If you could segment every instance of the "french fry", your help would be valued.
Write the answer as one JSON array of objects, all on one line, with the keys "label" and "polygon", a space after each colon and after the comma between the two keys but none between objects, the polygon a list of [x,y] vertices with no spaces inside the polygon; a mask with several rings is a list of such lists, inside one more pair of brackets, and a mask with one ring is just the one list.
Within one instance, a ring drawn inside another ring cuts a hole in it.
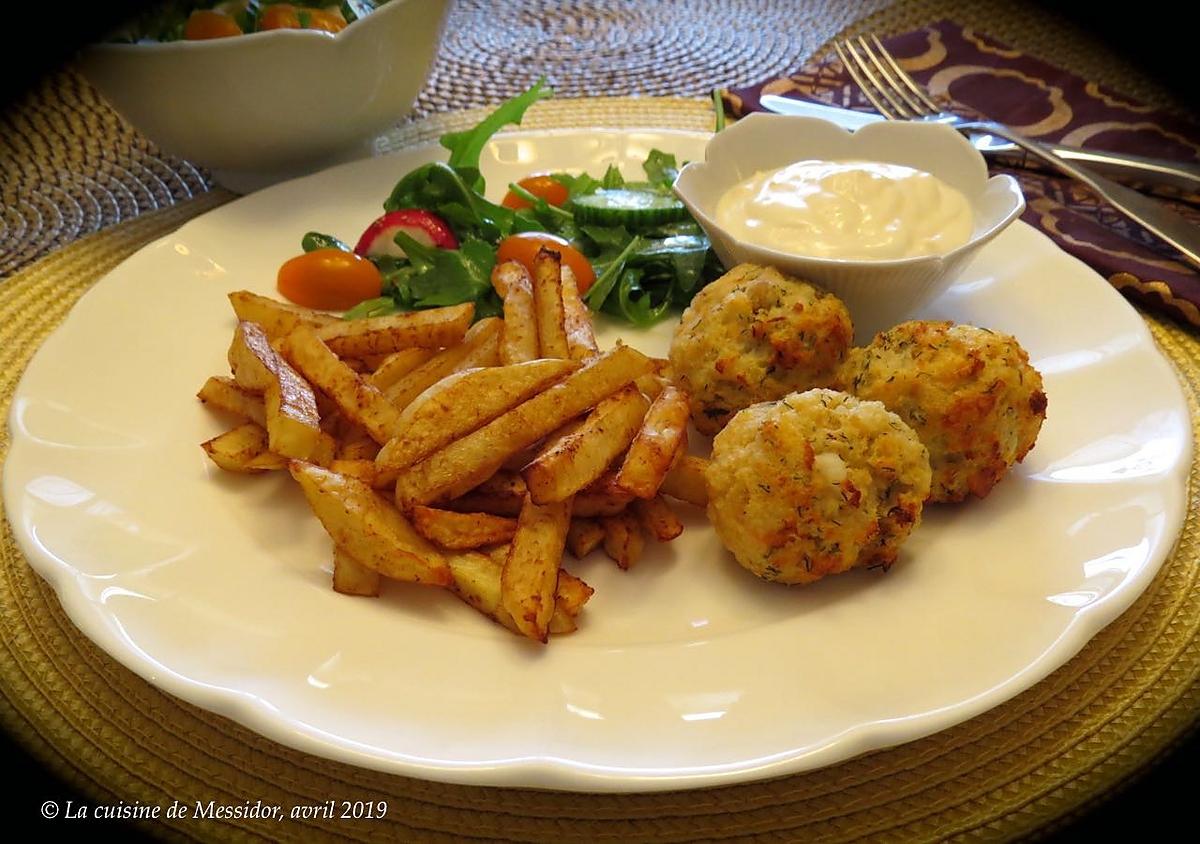
[{"label": "french fry", "polygon": [[328,467],[332,472],[354,478],[368,485],[373,485],[375,478],[375,465],[372,460],[354,459],[338,459],[330,460]]},{"label": "french fry", "polygon": [[338,317],[289,303],[274,300],[244,290],[230,293],[228,298],[239,321],[252,322],[261,325],[270,340],[283,338],[301,324],[314,328],[319,328],[339,321]]},{"label": "french fry", "polygon": [[495,366],[499,359],[499,337],[503,326],[499,319],[487,318],[480,321],[469,329],[462,344],[445,349],[388,387],[383,391],[388,401],[397,411],[402,410],[427,389],[453,372],[478,367]]},{"label": "french fry", "polygon": [[341,435],[337,449],[337,458],[347,460],[367,460],[374,461],[381,447],[363,427],[353,423],[346,423],[341,426]]},{"label": "french fry", "polygon": [[608,471],[587,488],[576,495],[574,501],[573,515],[585,518],[615,515],[624,511],[633,498],[631,494],[616,486],[615,475],[612,471]]},{"label": "french fry", "polygon": [[[462,600],[484,615],[496,621],[513,632],[520,633],[510,614],[501,606],[501,586],[502,564],[487,555],[473,552],[458,552],[447,555],[447,560],[454,577],[452,589]],[[568,585],[566,595],[556,595],[555,609],[549,625],[550,632],[558,634],[572,632],[576,627],[574,620],[593,591],[586,583],[568,575],[569,581],[576,581],[581,587],[572,583]],[[560,571],[560,580],[568,573]]]},{"label": "french fry", "polygon": [[332,584],[335,591],[343,594],[359,596],[376,597],[380,594],[381,577],[379,573],[361,564],[345,549],[335,546],[334,550]]},{"label": "french fry", "polygon": [[265,423],[271,451],[285,457],[309,459],[317,446],[320,433],[320,423],[315,396],[311,386],[273,349],[263,327],[253,322],[239,322],[228,355],[235,382],[246,390],[263,391]]},{"label": "french fry", "polygon": [[302,461],[292,460],[287,467],[300,486],[310,506],[337,546],[343,548],[362,565],[387,577],[399,580],[432,585],[451,585],[452,576],[446,561],[436,549],[415,531],[392,505],[363,482]]},{"label": "french fry", "polygon": [[413,348],[402,350],[387,356],[371,374],[370,380],[373,385],[384,391],[389,387],[435,356],[439,352],[434,349]]},{"label": "french fry", "polygon": [[569,358],[570,354],[565,331],[563,300],[561,290],[561,255],[544,247],[539,250],[534,259],[532,285],[540,358]]},{"label": "french fry", "polygon": [[560,564],[570,521],[571,500],[539,506],[527,498],[522,508],[501,577],[501,605],[511,616],[520,632],[530,638],[543,642],[547,642],[549,623],[555,608],[555,596]]},{"label": "french fry", "polygon": [[443,379],[423,393],[401,413],[396,437],[383,447],[376,458],[381,477],[394,478],[399,471],[426,457],[453,441],[475,430],[569,375],[578,368],[578,363],[562,360],[534,360],[526,363],[464,371]]},{"label": "french fry", "polygon": [[594,588],[565,569],[559,568],[556,592],[556,607],[572,617],[577,616],[594,593]]},{"label": "french fry", "polygon": [[585,362],[597,356],[599,351],[594,331],[592,316],[589,308],[580,295],[575,275],[568,265],[563,264],[561,268],[561,296],[564,314],[564,329],[569,355],[572,359]]},{"label": "french fry", "polygon": [[683,532],[683,525],[679,518],[660,495],[653,498],[634,500],[631,505],[634,513],[647,533],[659,542],[668,542],[678,537]]},{"label": "french fry", "polygon": [[596,521],[586,518],[573,517],[567,535],[567,547],[577,559],[581,559],[589,554],[603,543],[606,533],[605,529]]},{"label": "french fry", "polygon": [[504,318],[503,332],[499,353],[501,363],[507,366],[539,358],[539,345],[531,279],[525,267],[516,261],[506,261],[495,266],[491,278],[493,286],[503,300]]},{"label": "french fry", "polygon": [[354,320],[342,320],[318,329],[315,334],[339,357],[361,358],[371,355],[389,354],[407,348],[439,348],[451,346],[460,342],[471,323],[474,313],[474,303],[469,303]]},{"label": "french fry", "polygon": [[602,518],[600,521],[605,530],[604,550],[614,560],[621,569],[628,570],[639,560],[644,549],[644,539],[638,520],[631,514],[624,512],[616,515]]},{"label": "french fry", "polygon": [[197,394],[201,402],[208,406],[231,414],[264,427],[266,424],[265,409],[262,396],[238,385],[234,379],[227,377],[215,376],[208,379]]},{"label": "french fry", "polygon": [[449,445],[403,471],[397,479],[396,501],[404,507],[457,497],[476,487],[492,475],[511,455],[532,444],[647,371],[650,362],[644,355],[626,346],[618,345],[559,383],[512,409],[481,428]]},{"label": "french fry", "polygon": [[511,541],[517,530],[517,522],[513,519],[482,513],[464,513],[421,506],[415,506],[410,513],[413,527],[427,539],[444,548],[456,550],[472,549]]},{"label": "french fry", "polygon": [[519,514],[528,489],[522,478],[518,475],[500,471],[476,488],[465,494],[448,502],[445,506],[457,512],[480,512],[496,515],[514,517]]},{"label": "french fry", "polygon": [[685,454],[680,457],[668,473],[659,489],[662,493],[702,508],[707,507],[708,497],[705,476],[708,461],[703,458]]},{"label": "french fry", "polygon": [[391,439],[397,426],[399,414],[385,399],[382,393],[370,383],[355,373],[326,346],[311,328],[301,325],[284,340],[283,349],[285,355],[310,381],[333,399],[343,416],[360,425],[381,445]]},{"label": "french fry", "polygon": [[648,408],[648,402],[632,384],[601,401],[582,423],[569,433],[552,441],[525,469],[523,474],[534,502],[539,504],[565,500],[597,480],[614,460],[626,451],[637,433]]},{"label": "french fry", "polygon": [[287,467],[287,460],[269,452],[267,448],[268,437],[266,431],[256,423],[247,422],[205,442],[201,446],[208,456],[221,468],[232,472],[254,474]]},{"label": "french fry", "polygon": [[639,498],[650,499],[656,494],[676,457],[687,445],[687,425],[690,414],[687,394],[673,386],[667,386],[653,402],[638,433],[630,446],[616,479],[617,486]]}]

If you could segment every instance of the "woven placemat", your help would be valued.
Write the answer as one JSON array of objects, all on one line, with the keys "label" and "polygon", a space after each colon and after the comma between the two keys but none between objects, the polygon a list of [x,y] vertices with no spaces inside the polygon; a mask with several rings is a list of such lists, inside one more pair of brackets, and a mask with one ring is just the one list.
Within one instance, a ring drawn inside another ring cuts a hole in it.
[{"label": "woven placemat", "polygon": [[[253,819],[164,821],[153,828],[155,834],[209,840],[235,837],[298,840],[324,835],[362,840],[487,838],[556,841],[679,841],[759,835],[814,841],[871,838],[908,841],[974,835],[1016,838],[1071,813],[1142,766],[1187,729],[1200,709],[1200,505],[1199,463],[1191,469],[1192,503],[1178,546],[1144,595],[1067,665],[1024,694],[976,719],[925,739],[819,771],[741,786],[667,794],[591,795],[445,785],[372,772],[298,753],[157,690],[99,651],[70,624],[52,591],[19,554],[6,520],[0,545],[0,718],[45,763],[102,805],[123,801],[166,807],[174,802],[263,803],[287,808],[334,799],[388,801],[387,817],[377,821],[317,820],[284,824]],[[137,248],[228,197],[213,193],[191,203],[148,214],[62,249],[0,285],[0,411],[6,412],[19,374],[38,345],[93,283]],[[712,117],[707,103],[681,100],[592,100],[542,102],[529,115],[529,126],[609,125],[705,129]],[[1149,319],[1154,337],[1180,374],[1194,422],[1200,422],[1200,340],[1174,325]],[[390,137],[395,145],[421,142],[475,118],[467,114],[434,118]],[[8,451],[8,431],[0,435],[0,459]]]}]

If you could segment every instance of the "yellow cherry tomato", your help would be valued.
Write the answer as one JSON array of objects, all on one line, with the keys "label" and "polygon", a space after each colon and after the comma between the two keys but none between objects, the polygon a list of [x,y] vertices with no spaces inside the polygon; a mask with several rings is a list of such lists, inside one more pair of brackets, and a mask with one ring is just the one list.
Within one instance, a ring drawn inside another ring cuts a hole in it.
[{"label": "yellow cherry tomato", "polygon": [[306,307],[330,310],[346,310],[361,302],[381,295],[382,279],[380,272],[370,260],[336,248],[324,248],[300,255],[285,262],[278,271],[277,286],[281,294],[291,301]]},{"label": "yellow cherry tomato", "polygon": [[[549,174],[536,174],[517,181],[518,186],[553,206],[562,206],[568,198],[569,194],[567,187],[556,180]],[[502,202],[503,206],[514,210],[532,207],[531,202],[509,190]]]},{"label": "yellow cherry tomato", "polygon": [[232,17],[220,11],[214,10],[196,10],[190,14],[185,25],[184,34],[185,40],[203,40],[242,35],[242,30]]},{"label": "yellow cherry tomato", "polygon": [[523,265],[532,273],[535,256],[542,246],[560,253],[563,263],[571,269],[576,279],[580,294],[586,293],[595,280],[595,273],[589,261],[563,238],[548,233],[534,232],[527,232],[513,235],[500,242],[496,257],[497,263],[513,260]]}]

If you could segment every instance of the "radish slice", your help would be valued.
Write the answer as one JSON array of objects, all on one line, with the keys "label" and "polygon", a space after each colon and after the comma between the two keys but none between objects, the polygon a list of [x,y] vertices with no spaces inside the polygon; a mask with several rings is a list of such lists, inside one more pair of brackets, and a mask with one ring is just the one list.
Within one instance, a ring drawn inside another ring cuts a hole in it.
[{"label": "radish slice", "polygon": [[378,257],[382,256],[405,257],[404,251],[394,241],[396,231],[402,231],[416,241],[426,246],[447,249],[457,249],[458,243],[453,233],[443,220],[430,212],[419,209],[402,209],[384,214],[369,225],[360,238],[354,250],[356,254],[366,257]]}]

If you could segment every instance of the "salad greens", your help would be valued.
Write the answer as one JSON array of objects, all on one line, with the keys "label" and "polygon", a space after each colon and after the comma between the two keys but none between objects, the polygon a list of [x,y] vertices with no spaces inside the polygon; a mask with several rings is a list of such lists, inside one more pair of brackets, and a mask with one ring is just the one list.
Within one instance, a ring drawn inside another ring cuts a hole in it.
[{"label": "salad greens", "polygon": [[107,39],[119,43],[135,43],[141,41],[169,42],[185,39],[188,20],[193,12],[209,10],[219,12],[231,19],[242,33],[247,34],[279,27],[266,21],[265,10],[271,6],[286,6],[295,11],[295,23],[300,28],[324,29],[313,17],[335,9],[340,18],[339,26],[345,26],[368,14],[389,0],[167,0],[155,4],[136,15]]},{"label": "salad greens", "polygon": [[[505,125],[520,123],[531,104],[553,94],[541,80],[528,91],[505,102],[472,129],[445,134],[439,142],[451,153],[447,161],[424,164],[400,178],[384,203],[384,210],[421,209],[441,217],[459,240],[458,249],[439,249],[422,245],[400,231],[394,239],[408,257],[372,256],[383,277],[383,296],[360,304],[345,315],[349,318],[381,315],[395,311],[475,302],[477,319],[502,312],[500,299],[489,284],[497,247],[507,236],[527,232],[544,232],[564,238],[590,261],[598,278],[584,297],[590,307],[645,327],[689,303],[698,290],[723,272],[704,233],[671,192],[680,165],[672,154],[652,149],[643,165],[645,180],[627,181],[613,164],[601,175],[554,173],[550,177],[567,189],[567,200],[557,207],[514,184],[509,189],[532,205],[518,210],[487,200],[479,158],[489,139]],[[331,247],[349,250],[346,244],[331,236],[310,231],[301,242],[305,250]]]}]

